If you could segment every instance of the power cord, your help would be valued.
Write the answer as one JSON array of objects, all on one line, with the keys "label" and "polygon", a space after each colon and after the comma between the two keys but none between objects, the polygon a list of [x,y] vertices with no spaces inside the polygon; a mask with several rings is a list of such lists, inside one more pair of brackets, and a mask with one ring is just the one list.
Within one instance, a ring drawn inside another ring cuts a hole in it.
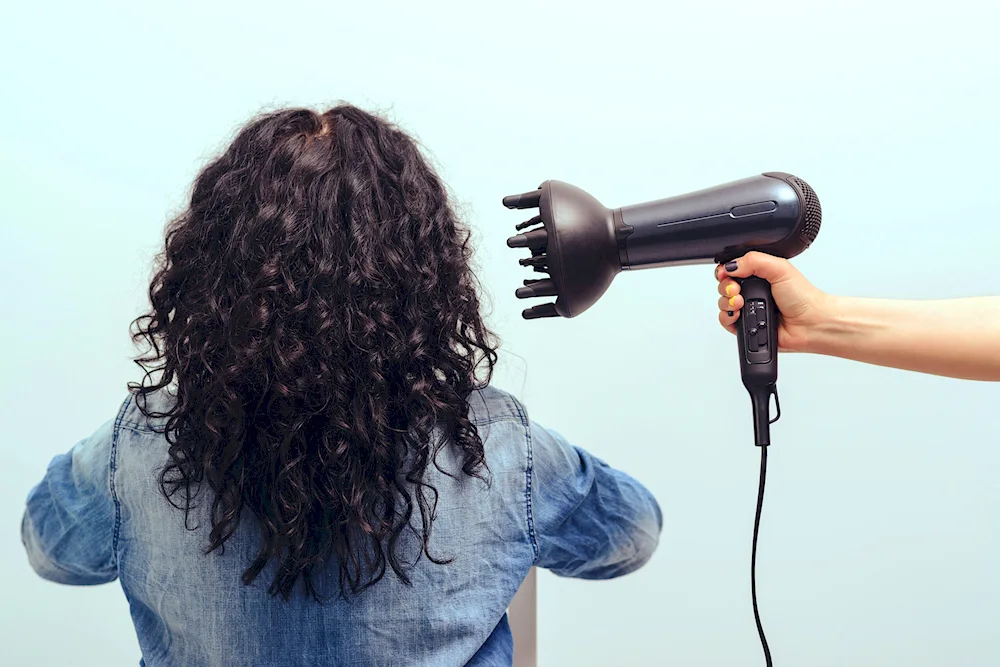
[{"label": "power cord", "polygon": [[767,457],[767,445],[759,446],[761,453],[761,461],[757,502],[753,533],[751,564],[751,581],[753,609],[757,629],[765,657],[767,667],[773,667],[769,648],[761,622],[758,608],[756,588],[756,560],[758,537],[766,479]]}]

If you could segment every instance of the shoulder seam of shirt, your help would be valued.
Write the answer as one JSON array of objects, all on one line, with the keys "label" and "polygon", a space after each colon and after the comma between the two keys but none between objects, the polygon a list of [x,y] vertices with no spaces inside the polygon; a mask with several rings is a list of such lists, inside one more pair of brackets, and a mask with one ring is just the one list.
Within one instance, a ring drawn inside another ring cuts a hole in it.
[{"label": "shoulder seam of shirt", "polygon": [[[156,434],[160,433],[154,425],[150,423],[151,418],[146,415],[139,406],[136,398],[137,394],[130,393],[129,399],[126,402],[126,408],[123,413],[119,426],[139,433]],[[128,413],[132,411],[127,409],[129,402],[131,402],[139,412],[138,416],[129,416]],[[125,419],[126,415],[130,418]]]},{"label": "shoulder seam of shirt", "polygon": [[[513,396],[492,386],[488,386],[476,392],[478,400],[474,401],[470,396],[469,404],[471,411],[471,421],[478,426],[486,426],[496,423],[508,422],[517,423],[521,422],[517,407],[513,402]],[[477,408],[481,405],[485,413],[480,415]],[[490,407],[497,408],[495,413]]]},{"label": "shoulder seam of shirt", "polygon": [[473,424],[477,426],[489,426],[494,424],[503,423],[523,424],[523,421],[515,415],[508,416],[504,415],[493,417],[481,420],[473,420]]},{"label": "shoulder seam of shirt", "polygon": [[118,439],[124,418],[133,399],[131,392],[121,406],[114,425],[111,446],[109,468],[109,487],[115,510],[115,522],[113,532],[113,555],[117,563],[118,557],[118,549],[121,521],[121,506],[115,483],[115,475],[117,467],[117,453]]},{"label": "shoulder seam of shirt", "polygon": [[537,562],[539,555],[539,550],[536,538],[532,507],[532,496],[531,492],[533,467],[533,454],[530,424],[523,406],[515,397],[510,396],[521,424],[525,430],[526,449],[527,461],[525,477],[525,497],[526,513],[529,538],[533,551],[534,558],[533,563]]}]

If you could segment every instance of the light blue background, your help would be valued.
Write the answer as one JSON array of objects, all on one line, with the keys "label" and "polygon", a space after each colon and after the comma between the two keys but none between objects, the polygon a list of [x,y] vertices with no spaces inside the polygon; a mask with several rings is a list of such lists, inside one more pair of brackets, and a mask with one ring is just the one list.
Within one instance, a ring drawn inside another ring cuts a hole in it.
[{"label": "light blue background", "polygon": [[[974,0],[926,3],[878,1],[520,2],[3,2],[0,18],[0,313],[2,458],[6,482],[0,487],[1,663],[12,666],[138,664],[139,653],[118,586],[74,590],[41,582],[28,569],[17,535],[24,498],[50,459],[111,416],[135,372],[127,326],[142,310],[150,263],[168,216],[180,208],[196,170],[261,106],[348,101],[390,113],[429,147],[477,232],[482,279],[491,296],[493,324],[506,343],[499,383],[526,399],[533,416],[647,482],[663,504],[666,520],[661,550],[645,570],[615,583],[540,580],[540,665],[580,667],[613,665],[762,666],[749,600],[749,551],[758,461],[732,339],[718,327],[711,266],[622,275],[594,309],[574,321],[522,322],[512,291],[526,275],[503,242],[522,218],[501,208],[499,199],[553,177],[577,184],[612,207],[670,195],[769,170],[785,170],[806,178],[820,194],[826,218],[818,242],[796,264],[823,289],[846,294],[910,298],[997,294],[1000,61],[998,4]],[[997,431],[1000,385],[965,383],[804,356],[784,355],[781,367],[782,420],[775,427],[759,564],[761,610],[778,667],[1000,665],[1000,460]]]}]

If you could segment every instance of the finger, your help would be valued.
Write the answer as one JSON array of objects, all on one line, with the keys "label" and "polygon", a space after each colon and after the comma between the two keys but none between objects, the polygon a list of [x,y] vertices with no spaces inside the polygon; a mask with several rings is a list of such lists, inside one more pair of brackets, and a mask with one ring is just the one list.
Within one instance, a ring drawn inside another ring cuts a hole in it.
[{"label": "finger", "polygon": [[797,273],[796,269],[785,259],[754,251],[725,264],[723,268],[725,274],[732,277],[743,278],[751,276],[757,276],[773,283],[788,279]]},{"label": "finger", "polygon": [[726,297],[721,297],[718,302],[720,311],[726,312],[733,311],[738,317],[738,311],[743,307],[744,301],[743,297],[740,295],[736,295],[728,298]]},{"label": "finger", "polygon": [[[719,322],[726,330],[733,334],[736,333],[735,321],[739,318],[739,311],[722,311],[719,315]],[[733,312],[733,315],[728,315],[728,312]]]},{"label": "finger", "polygon": [[731,297],[740,293],[740,285],[732,279],[727,278],[720,281],[718,289],[719,293],[727,297]]}]

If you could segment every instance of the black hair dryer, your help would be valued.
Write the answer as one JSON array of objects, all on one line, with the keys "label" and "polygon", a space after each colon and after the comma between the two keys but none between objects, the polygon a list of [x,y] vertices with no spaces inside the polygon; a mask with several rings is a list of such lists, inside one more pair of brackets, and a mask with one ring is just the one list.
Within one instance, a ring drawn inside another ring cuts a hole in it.
[{"label": "black hair dryer", "polygon": [[[816,239],[821,223],[821,206],[814,190],[804,181],[789,174],[771,172],[679,196],[610,210],[581,189],[559,181],[547,181],[534,191],[504,198],[502,203],[510,209],[539,209],[539,213],[516,227],[525,231],[508,239],[508,247],[529,249],[532,256],[519,262],[549,277],[526,281],[516,292],[517,298],[556,297],[555,301],[524,309],[524,318],[574,317],[585,311],[603,295],[616,275],[623,270],[694,264],[725,263],[753,250],[787,258],[800,254]],[[756,445],[760,448],[761,462],[751,561],[751,586],[754,616],[767,667],[773,664],[757,606],[755,567],[757,542],[766,475],[767,449],[770,444],[770,425],[781,415],[776,389],[779,313],[775,307],[769,282],[752,276],[740,281],[744,305],[736,327],[742,380],[751,397]],[[774,394],[777,413],[774,420],[770,420],[770,397]]]},{"label": "black hair dryer", "polygon": [[[524,309],[523,318],[576,317],[598,301],[619,271],[694,264],[725,263],[753,250],[787,258],[801,254],[815,240],[821,224],[821,207],[815,192],[805,181],[785,173],[771,172],[675,197],[610,210],[586,192],[566,183],[549,179],[533,192],[505,197],[502,204],[511,209],[539,209],[538,215],[516,226],[525,231],[507,240],[508,247],[529,249],[532,255],[519,263],[549,277],[525,281],[516,292],[517,298],[556,297],[555,301]],[[742,379],[752,399],[756,445],[769,446],[769,404],[772,393],[776,399],[778,314],[767,281],[753,277],[739,281],[745,302],[737,327]]]}]

